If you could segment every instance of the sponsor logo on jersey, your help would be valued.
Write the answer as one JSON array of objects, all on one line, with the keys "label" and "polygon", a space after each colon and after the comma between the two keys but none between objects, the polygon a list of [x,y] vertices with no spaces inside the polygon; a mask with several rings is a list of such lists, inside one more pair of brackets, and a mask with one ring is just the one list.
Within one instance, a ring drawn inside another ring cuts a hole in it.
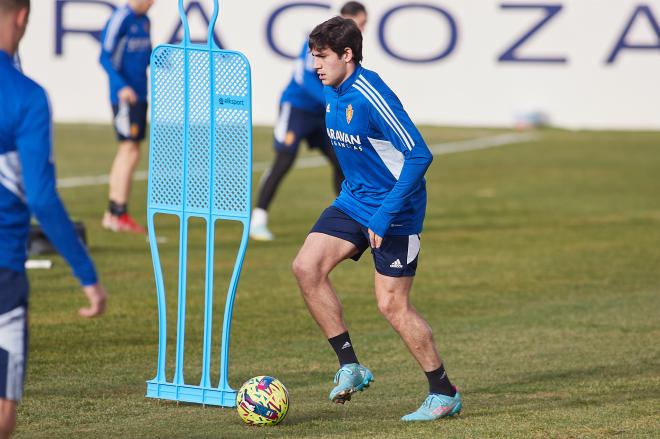
[{"label": "sponsor logo on jersey", "polygon": [[129,52],[139,52],[150,51],[151,47],[151,40],[147,37],[134,37],[127,40],[126,49]]},{"label": "sponsor logo on jersey", "polygon": [[346,144],[355,145],[361,145],[360,135],[351,135],[338,130],[327,128],[327,132],[328,136],[331,140],[336,140]]},{"label": "sponsor logo on jersey", "polygon": [[346,109],[346,120],[349,125],[353,117],[353,109],[352,104],[349,104],[347,108]]}]

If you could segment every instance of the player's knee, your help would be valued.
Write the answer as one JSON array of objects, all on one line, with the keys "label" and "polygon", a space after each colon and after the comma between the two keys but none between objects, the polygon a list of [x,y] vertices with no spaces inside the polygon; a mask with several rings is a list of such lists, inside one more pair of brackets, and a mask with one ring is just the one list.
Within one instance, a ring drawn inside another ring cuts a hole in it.
[{"label": "player's knee", "polygon": [[405,312],[405,307],[391,296],[386,296],[388,297],[379,298],[378,303],[378,308],[380,313],[395,327],[399,320],[399,316]]},{"label": "player's knee", "polygon": [[319,279],[321,274],[318,268],[308,260],[297,256],[294,260],[292,264],[292,270],[295,276],[299,283],[304,284],[309,283],[313,283]]},{"label": "player's knee", "polygon": [[298,255],[293,261],[291,267],[295,277],[300,281],[308,277],[310,268],[308,264]]}]

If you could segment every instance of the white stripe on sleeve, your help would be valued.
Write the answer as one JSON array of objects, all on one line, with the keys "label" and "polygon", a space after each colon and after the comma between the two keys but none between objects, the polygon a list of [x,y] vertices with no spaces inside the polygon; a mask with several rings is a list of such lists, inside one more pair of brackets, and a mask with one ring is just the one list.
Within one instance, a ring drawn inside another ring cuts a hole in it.
[{"label": "white stripe on sleeve", "polygon": [[104,50],[111,53],[114,49],[114,45],[117,34],[124,20],[128,15],[130,11],[128,7],[123,7],[115,11],[110,19],[103,44]]},{"label": "white stripe on sleeve", "polygon": [[370,103],[374,106],[381,116],[385,121],[400,138],[406,147],[411,151],[412,147],[399,128],[394,124],[389,115],[385,113],[383,108],[375,101],[375,97],[367,90],[366,90],[364,85],[358,80],[352,85],[361,92]]},{"label": "white stripe on sleeve", "polygon": [[409,134],[405,129],[396,116],[380,93],[366,80],[363,75],[359,75],[359,80],[370,89],[384,108],[386,113],[390,114],[394,121],[401,129],[409,141],[412,146],[414,146],[414,142],[412,138]]}]

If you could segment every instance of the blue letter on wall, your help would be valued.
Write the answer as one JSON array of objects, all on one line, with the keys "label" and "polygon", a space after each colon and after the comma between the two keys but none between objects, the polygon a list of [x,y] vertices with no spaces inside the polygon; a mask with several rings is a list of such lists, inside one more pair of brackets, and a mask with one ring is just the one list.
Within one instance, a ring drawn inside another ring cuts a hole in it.
[{"label": "blue letter on wall", "polygon": [[95,39],[100,42],[100,37],[103,29],[78,29],[65,27],[63,20],[64,10],[65,6],[72,4],[96,4],[101,5],[110,9],[110,11],[114,11],[115,7],[111,2],[99,0],[97,1],[81,0],[57,0],[55,7],[55,54],[61,56],[63,52],[63,37],[68,33],[86,34],[91,36]]},{"label": "blue letter on wall", "polygon": [[545,11],[545,16],[533,27],[516,40],[498,59],[501,62],[547,63],[567,63],[566,57],[523,57],[517,54],[517,50],[542,27],[562,10],[562,5],[556,4],[503,4],[499,6],[503,9],[541,9]]},{"label": "blue letter on wall", "polygon": [[[631,18],[627,24],[618,41],[607,60],[607,64],[613,63],[621,50],[627,49],[656,50],[660,49],[660,27],[649,7],[649,6],[641,5],[643,6],[638,6]],[[656,35],[657,39],[655,44],[638,44],[630,43],[626,41],[628,35],[632,28],[634,23],[638,16],[646,16],[652,28]]]},{"label": "blue letter on wall", "polygon": [[[452,53],[456,45],[458,37],[458,32],[456,22],[450,14],[442,8],[429,4],[418,3],[420,4],[413,3],[394,7],[386,12],[381,19],[379,27],[379,40],[384,50],[391,56],[396,59],[407,62],[418,63],[431,63],[443,59]],[[449,42],[444,50],[437,54],[422,58],[414,58],[404,55],[395,53],[388,44],[385,35],[386,24],[393,14],[402,10],[412,8],[425,9],[439,14],[446,19],[449,26],[450,36]]]},{"label": "blue letter on wall", "polygon": [[330,9],[330,5],[328,4],[302,2],[297,3],[292,3],[284,5],[272,12],[268,21],[266,30],[268,43],[272,50],[279,55],[285,58],[292,59],[297,59],[299,48],[297,48],[297,52],[293,54],[286,53],[277,46],[273,37],[273,30],[275,22],[278,16],[289,9],[303,7],[313,7],[317,8]]}]

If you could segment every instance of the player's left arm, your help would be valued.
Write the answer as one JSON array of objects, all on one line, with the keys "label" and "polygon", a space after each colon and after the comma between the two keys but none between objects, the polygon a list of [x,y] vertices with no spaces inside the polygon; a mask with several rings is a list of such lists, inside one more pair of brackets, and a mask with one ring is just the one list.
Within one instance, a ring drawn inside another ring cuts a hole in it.
[{"label": "player's left arm", "polygon": [[83,287],[95,286],[98,281],[94,265],[72,224],[56,190],[56,182],[54,165],[52,157],[52,127],[47,96],[41,88],[35,88],[30,91],[23,117],[17,130],[16,141],[22,172],[27,204],[48,237],[60,254],[65,258]]},{"label": "player's left arm", "polygon": [[387,140],[398,150],[402,153],[404,160],[402,169],[397,182],[369,222],[368,227],[375,235],[376,242],[371,243],[377,248],[381,239],[386,234],[390,227],[394,217],[398,214],[417,188],[425,173],[432,161],[433,157],[419,131],[413,123],[399,100],[392,92],[376,95],[374,92],[373,105],[370,109],[370,124],[375,125]]}]

